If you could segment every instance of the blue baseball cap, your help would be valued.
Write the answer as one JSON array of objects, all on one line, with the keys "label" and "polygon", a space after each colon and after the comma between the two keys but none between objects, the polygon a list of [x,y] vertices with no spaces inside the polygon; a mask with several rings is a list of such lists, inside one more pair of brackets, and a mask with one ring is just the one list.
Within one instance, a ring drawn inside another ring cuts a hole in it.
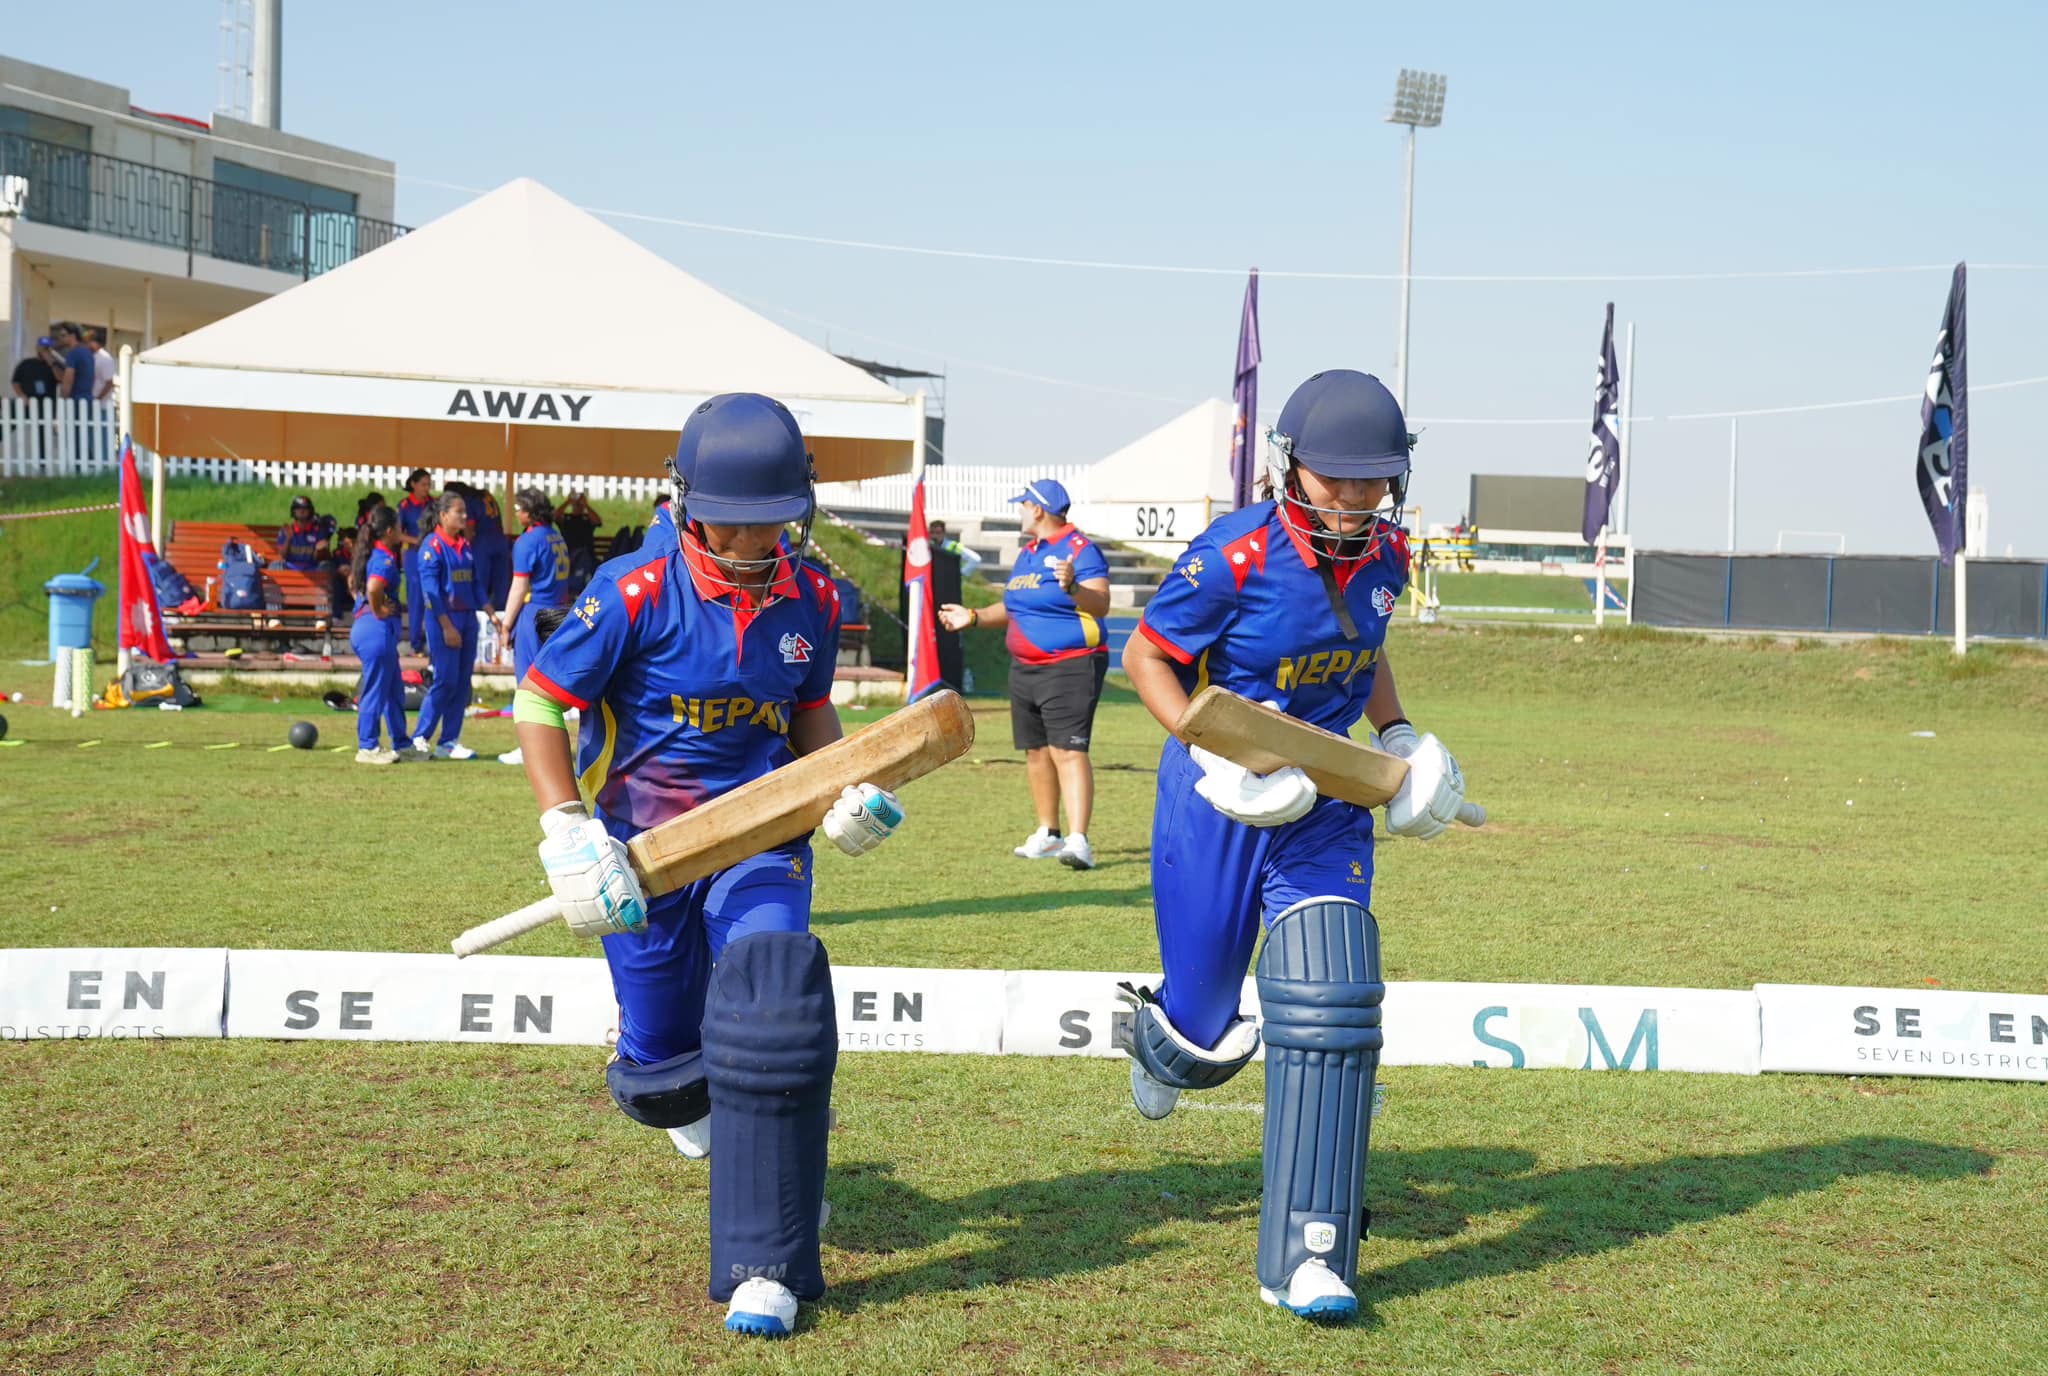
[{"label": "blue baseball cap", "polygon": [[1031,502],[1056,515],[1065,513],[1071,505],[1071,498],[1064,486],[1058,480],[1042,479],[1027,484],[1023,492],[1009,500],[1011,504]]}]

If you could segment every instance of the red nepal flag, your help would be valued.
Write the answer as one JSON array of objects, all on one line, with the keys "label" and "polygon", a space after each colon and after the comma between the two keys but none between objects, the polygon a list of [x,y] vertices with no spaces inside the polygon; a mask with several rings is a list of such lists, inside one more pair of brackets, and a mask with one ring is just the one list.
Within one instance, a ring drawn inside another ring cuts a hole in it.
[{"label": "red nepal flag", "polygon": [[161,663],[170,663],[175,657],[165,635],[161,613],[150,574],[150,564],[157,556],[151,539],[149,515],[143,497],[131,442],[124,441],[120,482],[119,609],[118,644],[120,649],[137,651]]},{"label": "red nepal flag", "polygon": [[906,624],[907,657],[907,701],[913,702],[943,684],[939,674],[936,632],[936,612],[932,592],[932,562],[925,511],[924,483],[921,474],[913,488],[904,572],[908,616]]}]

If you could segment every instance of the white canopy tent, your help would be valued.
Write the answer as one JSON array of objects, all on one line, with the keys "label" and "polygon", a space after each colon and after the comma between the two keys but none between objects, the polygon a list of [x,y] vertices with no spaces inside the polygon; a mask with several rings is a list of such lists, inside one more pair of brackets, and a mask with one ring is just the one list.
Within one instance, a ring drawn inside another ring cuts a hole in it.
[{"label": "white canopy tent", "polygon": [[1235,413],[1230,402],[1212,399],[1201,403],[1087,467],[1086,496],[1076,501],[1075,518],[1083,529],[1162,555],[1173,556],[1216,515],[1233,508],[1229,461]]},{"label": "white canopy tent", "polygon": [[545,475],[656,475],[690,411],[708,396],[729,391],[766,392],[790,406],[810,443],[822,482],[920,470],[924,455],[924,398],[906,395],[736,303],[532,180],[520,178],[359,259],[137,357],[122,391],[133,411],[124,428],[158,456],[157,522],[161,524],[161,455],[475,469]]}]

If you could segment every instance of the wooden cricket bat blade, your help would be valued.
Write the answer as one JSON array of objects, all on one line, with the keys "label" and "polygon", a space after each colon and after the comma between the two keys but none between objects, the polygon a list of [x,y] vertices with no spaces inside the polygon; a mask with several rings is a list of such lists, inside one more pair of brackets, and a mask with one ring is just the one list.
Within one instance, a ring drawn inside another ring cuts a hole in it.
[{"label": "wooden cricket bat blade", "polygon": [[668,893],[771,848],[795,840],[817,827],[845,787],[868,781],[891,791],[930,773],[966,753],[975,739],[975,721],[966,701],[952,690],[940,690],[858,731],[635,837],[628,845],[634,866],[649,897]]},{"label": "wooden cricket bat blade", "polygon": [[1187,744],[1201,747],[1261,775],[1290,766],[1300,767],[1321,793],[1367,808],[1381,806],[1393,797],[1407,776],[1408,765],[1400,759],[1213,685],[1199,692],[1175,724],[1173,734]]}]

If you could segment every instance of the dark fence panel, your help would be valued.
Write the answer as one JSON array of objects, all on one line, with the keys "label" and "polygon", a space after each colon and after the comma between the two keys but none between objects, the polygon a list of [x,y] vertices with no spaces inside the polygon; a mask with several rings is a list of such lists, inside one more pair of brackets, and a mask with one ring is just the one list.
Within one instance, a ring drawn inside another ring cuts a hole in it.
[{"label": "dark fence panel", "polygon": [[1728,560],[1721,556],[1638,552],[1634,562],[1630,592],[1632,608],[1631,619],[1646,624],[1676,627],[1719,627],[1727,625],[1728,595]]},{"label": "dark fence panel", "polygon": [[1832,560],[1836,567],[1832,618],[1820,629],[1901,634],[1932,634],[1934,626],[1935,608],[1934,558],[1844,558]]},{"label": "dark fence panel", "polygon": [[[1631,620],[1642,624],[1669,627],[1926,635],[1953,633],[1952,572],[1931,556],[1719,555],[1639,551],[1634,558]],[[2048,561],[1979,558],[1969,561],[1968,610],[1971,636],[2048,639]]]}]

